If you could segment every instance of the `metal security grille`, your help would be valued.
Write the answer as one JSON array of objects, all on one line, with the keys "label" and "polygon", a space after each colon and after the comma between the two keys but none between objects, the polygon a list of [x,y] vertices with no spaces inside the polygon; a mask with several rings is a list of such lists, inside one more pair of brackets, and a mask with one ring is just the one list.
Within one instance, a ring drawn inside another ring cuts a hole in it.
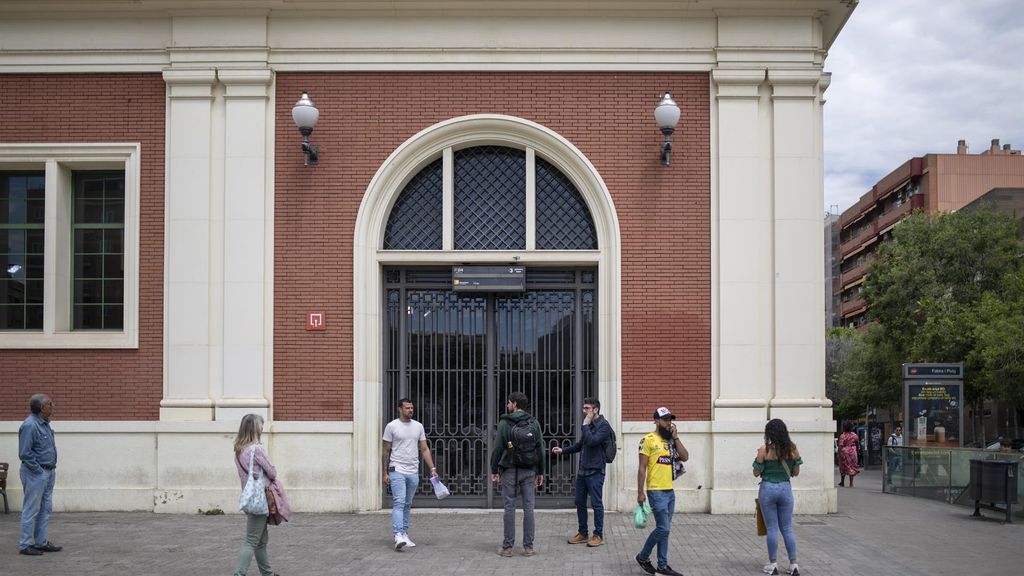
[{"label": "metal security grille", "polygon": [[496,250],[525,249],[526,210],[525,177],[526,163],[524,151],[505,147],[489,146],[480,146],[455,151],[454,159],[454,248],[461,250]]},{"label": "metal security grille", "polygon": [[541,249],[552,250],[597,249],[597,244],[592,217],[581,196],[575,187],[567,177],[546,161],[538,157],[536,161],[536,221],[537,225],[536,248]]},{"label": "metal security grille", "polygon": [[[421,466],[420,493],[429,497],[416,500],[422,506],[501,507],[500,489],[489,482],[489,453],[499,415],[505,412],[505,401],[510,391],[522,390],[531,400],[530,410],[542,425],[546,448],[573,443],[577,437],[583,396],[596,396],[597,388],[593,357],[596,341],[594,310],[594,273],[588,270],[527,271],[527,293],[512,295],[476,294],[468,296],[456,295],[450,288],[450,269],[406,269],[385,270],[387,331],[385,367],[385,422],[395,418],[397,399],[408,396],[416,406],[416,419],[423,423],[434,454],[434,460],[453,496],[441,502],[432,498],[428,470]],[[538,506],[555,507],[572,505],[576,457],[549,457],[549,476],[538,498]],[[390,506],[390,497],[385,493],[385,504]]]},{"label": "metal security grille", "polygon": [[439,158],[420,171],[403,189],[391,211],[385,231],[384,248],[398,250],[442,250],[442,214],[443,206],[442,183],[442,159]]}]

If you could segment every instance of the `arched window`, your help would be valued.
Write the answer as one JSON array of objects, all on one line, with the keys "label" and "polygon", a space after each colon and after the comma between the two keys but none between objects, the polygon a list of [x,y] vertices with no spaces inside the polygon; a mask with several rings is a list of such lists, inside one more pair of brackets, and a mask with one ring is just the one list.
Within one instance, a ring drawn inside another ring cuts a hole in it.
[{"label": "arched window", "polygon": [[[452,216],[451,246],[457,250],[597,250],[596,233],[591,213],[573,183],[551,163],[533,155],[532,151],[500,146],[475,146],[456,150],[453,154],[436,159],[409,180],[392,208],[385,231],[383,247],[388,250],[442,250],[444,245],[443,211],[450,208]],[[443,175],[447,157],[452,162],[451,207],[446,208]],[[526,178],[531,169],[534,177]]]}]

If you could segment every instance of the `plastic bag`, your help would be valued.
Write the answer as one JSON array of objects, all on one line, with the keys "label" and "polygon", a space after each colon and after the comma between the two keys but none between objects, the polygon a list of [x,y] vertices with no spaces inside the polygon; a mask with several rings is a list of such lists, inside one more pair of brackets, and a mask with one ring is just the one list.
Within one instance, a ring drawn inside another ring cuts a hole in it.
[{"label": "plastic bag", "polygon": [[431,483],[432,483],[436,498],[440,500],[447,497],[451,494],[448,489],[441,481],[438,477],[431,477]]},{"label": "plastic bag", "polygon": [[644,504],[637,504],[633,513],[633,524],[635,528],[640,529],[645,528],[647,524],[648,518],[652,511],[649,503],[645,500]]}]

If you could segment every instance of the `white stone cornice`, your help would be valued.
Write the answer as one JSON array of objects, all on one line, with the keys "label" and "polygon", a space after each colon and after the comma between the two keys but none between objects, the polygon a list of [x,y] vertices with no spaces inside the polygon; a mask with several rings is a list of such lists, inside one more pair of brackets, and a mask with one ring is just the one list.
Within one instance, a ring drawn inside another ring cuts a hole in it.
[{"label": "white stone cornice", "polygon": [[712,72],[712,78],[717,88],[716,96],[720,99],[748,98],[753,99],[759,98],[759,87],[765,80],[765,69],[717,69]]},{"label": "white stone cornice", "polygon": [[772,99],[787,98],[816,98],[818,94],[818,87],[823,75],[820,70],[814,69],[810,70],[768,70],[768,80],[772,88]]},{"label": "white stone cornice", "polygon": [[211,69],[193,69],[191,70],[165,70],[162,74],[164,80],[170,89],[169,94],[170,99],[208,99],[213,97],[212,89],[216,79],[216,72]]},{"label": "white stone cornice", "polygon": [[268,98],[273,79],[273,73],[268,69],[217,69],[217,78],[225,87],[225,98]]}]

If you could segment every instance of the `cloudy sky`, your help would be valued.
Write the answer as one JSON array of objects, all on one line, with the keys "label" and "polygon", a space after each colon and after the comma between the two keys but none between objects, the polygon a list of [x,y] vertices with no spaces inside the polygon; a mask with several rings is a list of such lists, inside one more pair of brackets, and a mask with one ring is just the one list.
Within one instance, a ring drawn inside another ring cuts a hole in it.
[{"label": "cloudy sky", "polygon": [[829,52],[825,68],[833,73],[831,85],[825,94],[825,208],[838,204],[839,213],[850,206],[877,181],[911,157],[932,153],[955,153],[957,139],[966,139],[972,154],[988,148],[993,137],[1018,149],[1024,148],[1024,0],[862,0]]}]

